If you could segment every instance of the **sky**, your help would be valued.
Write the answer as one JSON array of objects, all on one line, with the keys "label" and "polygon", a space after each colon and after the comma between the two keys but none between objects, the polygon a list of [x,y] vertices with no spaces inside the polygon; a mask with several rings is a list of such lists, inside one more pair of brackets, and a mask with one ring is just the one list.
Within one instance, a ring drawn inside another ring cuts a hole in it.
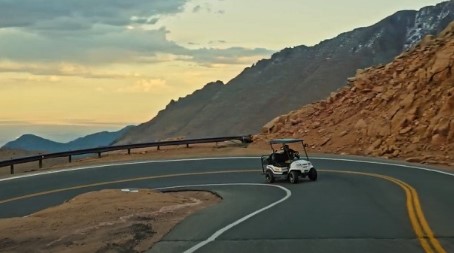
[{"label": "sky", "polygon": [[219,80],[227,82],[256,61],[270,56],[281,49],[304,44],[309,46],[355,28],[372,25],[387,16],[404,9],[416,9],[441,2],[426,0],[382,0],[378,1],[350,0],[327,0],[323,1],[307,0],[212,0],[0,0],[0,145],[25,133],[31,133],[61,141],[67,141],[78,136],[101,130],[116,130],[130,124],[137,124],[150,120],[173,99],[185,96],[209,82]]}]

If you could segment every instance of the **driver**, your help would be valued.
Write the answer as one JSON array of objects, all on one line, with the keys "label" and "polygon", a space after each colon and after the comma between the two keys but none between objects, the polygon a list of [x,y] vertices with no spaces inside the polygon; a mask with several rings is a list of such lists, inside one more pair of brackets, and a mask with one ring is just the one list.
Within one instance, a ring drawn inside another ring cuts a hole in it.
[{"label": "driver", "polygon": [[296,151],[290,148],[288,145],[284,144],[283,147],[284,153],[288,158],[288,160],[294,160],[296,153]]}]

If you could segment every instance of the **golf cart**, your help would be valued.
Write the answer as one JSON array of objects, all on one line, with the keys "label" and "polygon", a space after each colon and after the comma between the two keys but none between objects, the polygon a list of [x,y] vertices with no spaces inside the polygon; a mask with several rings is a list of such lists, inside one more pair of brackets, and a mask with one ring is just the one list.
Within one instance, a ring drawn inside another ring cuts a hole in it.
[{"label": "golf cart", "polygon": [[[273,152],[269,155],[265,155],[261,157],[262,167],[262,172],[265,176],[267,183],[273,183],[278,178],[282,178],[290,181],[290,183],[294,184],[298,183],[300,177],[305,178],[306,176],[312,181],[317,181],[317,172],[316,170],[309,160],[306,149],[307,146],[302,139],[272,139],[270,145]],[[301,143],[305,154],[305,159],[300,158],[299,152],[292,149],[287,145],[293,143]],[[279,151],[275,150],[275,145],[281,146]]]}]

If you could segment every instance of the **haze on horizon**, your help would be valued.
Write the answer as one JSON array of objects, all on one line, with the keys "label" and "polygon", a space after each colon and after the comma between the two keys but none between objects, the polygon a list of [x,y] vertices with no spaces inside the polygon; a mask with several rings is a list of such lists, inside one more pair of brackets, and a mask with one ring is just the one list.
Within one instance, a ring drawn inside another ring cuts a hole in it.
[{"label": "haze on horizon", "polygon": [[170,101],[191,93],[211,81],[220,80],[227,82],[256,61],[284,48],[300,45],[313,45],[344,32],[360,27],[371,25],[399,10],[417,9],[442,2],[430,0],[372,1],[347,0],[341,1],[286,0],[282,1],[264,0],[145,0],[123,1],[101,0],[0,0],[0,108],[0,145],[24,133],[40,134],[58,141],[68,141],[72,138],[102,129],[117,130],[123,126],[144,122],[150,119]]}]

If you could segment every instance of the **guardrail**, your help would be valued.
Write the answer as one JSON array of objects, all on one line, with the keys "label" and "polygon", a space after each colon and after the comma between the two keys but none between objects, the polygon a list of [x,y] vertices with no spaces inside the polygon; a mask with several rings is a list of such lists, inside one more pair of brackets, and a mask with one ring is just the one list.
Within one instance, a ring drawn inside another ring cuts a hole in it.
[{"label": "guardrail", "polygon": [[42,168],[43,164],[43,160],[55,158],[67,157],[70,164],[72,161],[72,156],[90,154],[98,154],[99,159],[102,153],[121,150],[128,150],[128,154],[131,154],[131,150],[135,149],[153,147],[157,147],[158,151],[162,146],[169,146],[186,145],[187,148],[189,145],[198,144],[217,143],[227,141],[240,141],[245,144],[246,143],[252,143],[252,135],[246,135],[244,136],[239,136],[221,137],[209,138],[193,139],[170,141],[155,142],[134,144],[111,146],[102,147],[70,151],[44,154],[8,160],[0,161],[0,168],[10,166],[10,173],[14,175],[14,167],[16,164],[20,164],[38,161],[39,163],[39,168]]}]

